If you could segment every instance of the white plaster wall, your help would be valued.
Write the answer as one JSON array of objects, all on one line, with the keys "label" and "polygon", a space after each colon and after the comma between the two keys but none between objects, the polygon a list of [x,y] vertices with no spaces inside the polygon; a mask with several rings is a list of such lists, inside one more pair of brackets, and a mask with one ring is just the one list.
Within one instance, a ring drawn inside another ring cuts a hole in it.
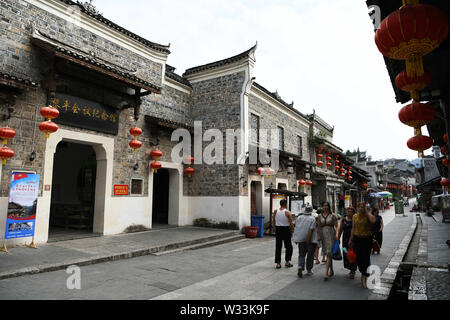
[{"label": "white plaster wall", "polygon": [[[229,222],[234,221],[241,224],[240,213],[240,206],[244,206],[243,202],[247,201],[249,197],[237,197],[188,197],[188,206],[190,214],[186,218],[188,224],[193,224],[193,220],[199,218],[206,218],[220,222]],[[244,200],[240,199],[244,198]]]}]

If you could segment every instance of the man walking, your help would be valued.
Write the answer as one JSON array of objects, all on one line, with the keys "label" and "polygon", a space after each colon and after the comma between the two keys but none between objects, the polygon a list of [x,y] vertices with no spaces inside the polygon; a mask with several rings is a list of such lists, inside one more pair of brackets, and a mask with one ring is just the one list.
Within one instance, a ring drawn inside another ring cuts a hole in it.
[{"label": "man walking", "polygon": [[306,258],[306,267],[308,276],[313,274],[312,270],[313,266],[315,250],[318,242],[318,234],[316,221],[312,214],[313,208],[309,206],[305,208],[305,213],[297,218],[293,236],[293,241],[298,244],[299,249],[298,270],[298,277],[302,277],[303,270],[305,270],[305,256]]}]

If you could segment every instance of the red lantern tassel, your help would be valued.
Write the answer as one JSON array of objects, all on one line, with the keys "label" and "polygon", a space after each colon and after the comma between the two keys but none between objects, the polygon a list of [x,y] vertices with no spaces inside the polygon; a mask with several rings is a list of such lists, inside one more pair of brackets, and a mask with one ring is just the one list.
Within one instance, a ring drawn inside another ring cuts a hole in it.
[{"label": "red lantern tassel", "polygon": [[421,77],[424,73],[424,69],[422,56],[419,56],[414,54],[414,55],[406,60],[405,65],[406,63],[406,68],[407,76],[412,78],[417,77]]}]

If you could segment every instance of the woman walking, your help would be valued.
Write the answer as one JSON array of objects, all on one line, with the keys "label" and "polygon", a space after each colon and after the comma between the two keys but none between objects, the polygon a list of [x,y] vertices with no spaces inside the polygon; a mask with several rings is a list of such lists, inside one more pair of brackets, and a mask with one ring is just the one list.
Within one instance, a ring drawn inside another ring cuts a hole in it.
[{"label": "woman walking", "polygon": [[[339,226],[337,233],[337,238],[340,239],[342,234],[342,248],[349,249],[348,243],[350,239],[352,227],[352,222],[353,216],[356,211],[353,207],[349,207],[346,212],[347,212],[346,216],[342,220]],[[356,265],[353,265],[348,261],[346,252],[345,254],[344,252],[343,257],[344,268],[350,270],[349,275],[350,279],[354,279],[355,274],[357,267]]]},{"label": "woman walking", "polygon": [[328,280],[328,277],[333,277],[334,273],[332,261],[332,248],[335,240],[338,240],[336,236],[337,219],[336,215],[331,212],[329,201],[322,203],[322,213],[318,217],[318,222],[319,236],[322,242],[322,252],[327,256],[326,264],[324,280]]},{"label": "woman walking", "polygon": [[272,224],[276,226],[276,247],[275,258],[276,268],[279,269],[281,268],[281,257],[282,245],[283,241],[286,249],[285,256],[285,268],[293,267],[291,261],[293,250],[291,239],[294,228],[291,212],[287,210],[287,200],[280,200],[280,209],[274,211]]},{"label": "woman walking", "polygon": [[370,260],[371,250],[373,245],[371,225],[376,221],[375,217],[370,212],[367,208],[365,202],[360,202],[357,207],[357,213],[353,215],[352,229],[350,239],[348,243],[349,247],[353,247],[356,255],[357,264],[358,268],[361,273],[361,281],[364,288],[367,288],[367,278],[369,275],[366,271],[370,264]]},{"label": "woman walking", "polygon": [[[373,209],[372,210],[372,215],[374,215],[376,219],[375,223],[373,224],[372,225],[372,235],[373,239],[377,241],[379,247],[381,250],[382,245],[383,235],[382,231],[384,226],[382,217],[379,214],[379,210],[375,208]],[[381,251],[377,251],[378,255]]]}]

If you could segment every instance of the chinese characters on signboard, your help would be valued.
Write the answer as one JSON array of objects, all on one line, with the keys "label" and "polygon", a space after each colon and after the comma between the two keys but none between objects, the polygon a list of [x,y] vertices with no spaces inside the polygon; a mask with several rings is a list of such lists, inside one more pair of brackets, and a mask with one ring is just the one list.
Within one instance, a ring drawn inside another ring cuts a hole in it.
[{"label": "chinese characters on signboard", "polygon": [[52,102],[52,106],[58,109],[60,113],[59,117],[54,120],[55,123],[69,125],[75,127],[83,128],[116,135],[118,132],[118,110],[98,103],[73,96],[67,94],[57,93],[55,98]]},{"label": "chinese characters on signboard", "polygon": [[129,195],[129,186],[127,185],[114,185],[114,195]]}]

